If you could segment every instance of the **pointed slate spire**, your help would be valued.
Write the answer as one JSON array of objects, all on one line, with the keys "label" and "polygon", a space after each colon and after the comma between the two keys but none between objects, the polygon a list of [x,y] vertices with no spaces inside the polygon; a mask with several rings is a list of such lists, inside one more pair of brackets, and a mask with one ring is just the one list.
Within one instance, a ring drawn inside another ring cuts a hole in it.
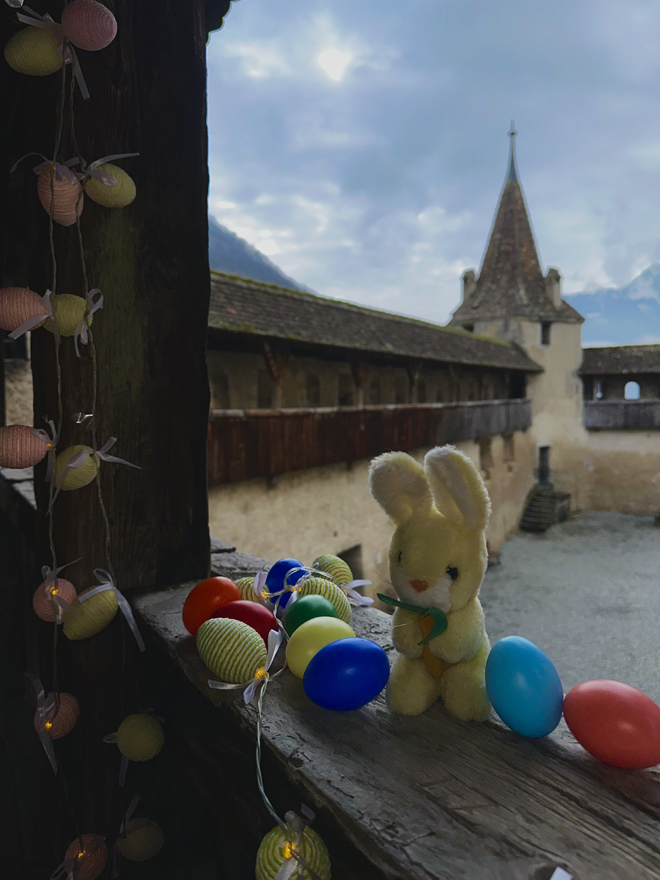
[{"label": "pointed slate spire", "polygon": [[510,131],[507,133],[510,138],[510,143],[509,164],[507,177],[507,181],[511,181],[518,182],[515,160],[515,144],[514,140],[517,133],[512,119]]}]

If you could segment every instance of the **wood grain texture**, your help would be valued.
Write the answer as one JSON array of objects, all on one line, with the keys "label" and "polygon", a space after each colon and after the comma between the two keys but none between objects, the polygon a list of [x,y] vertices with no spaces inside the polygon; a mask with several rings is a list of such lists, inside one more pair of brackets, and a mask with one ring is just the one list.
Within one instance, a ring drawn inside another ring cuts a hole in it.
[{"label": "wood grain texture", "polygon": [[[596,762],[582,751],[564,727],[541,742],[523,740],[494,720],[481,724],[460,722],[447,714],[439,703],[420,718],[390,716],[382,697],[356,713],[329,713],[308,702],[300,681],[287,674],[271,685],[265,702],[265,749],[316,809],[330,812],[345,836],[385,878],[491,880],[548,880],[556,866],[562,866],[577,880],[650,880],[660,873],[660,775],[657,770],[642,772],[618,771]],[[255,713],[237,697],[224,697],[206,687],[208,674],[181,623],[180,610],[191,583],[162,593],[138,596],[135,605],[143,622],[193,684],[217,706],[230,711],[246,737],[255,738]],[[358,609],[353,617],[356,634],[369,637],[390,651],[389,616],[372,609]]]}]

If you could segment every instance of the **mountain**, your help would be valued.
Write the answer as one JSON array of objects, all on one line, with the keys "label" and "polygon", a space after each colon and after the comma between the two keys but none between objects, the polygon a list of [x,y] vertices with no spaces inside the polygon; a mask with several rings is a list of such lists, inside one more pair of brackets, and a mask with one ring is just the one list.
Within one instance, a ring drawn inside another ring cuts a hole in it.
[{"label": "mountain", "polygon": [[586,320],[583,326],[583,346],[660,343],[660,264],[653,264],[622,288],[609,288],[575,294],[566,294],[564,298],[582,314]]},{"label": "mountain", "polygon": [[298,290],[307,290],[284,273],[269,259],[252,246],[219,223],[213,217],[209,217],[209,259],[211,268],[234,275]]}]

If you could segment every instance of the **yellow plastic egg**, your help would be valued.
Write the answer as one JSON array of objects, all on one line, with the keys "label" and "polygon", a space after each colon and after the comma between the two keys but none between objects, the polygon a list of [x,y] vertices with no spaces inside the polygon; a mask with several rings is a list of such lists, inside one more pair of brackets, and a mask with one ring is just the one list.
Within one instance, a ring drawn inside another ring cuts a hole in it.
[{"label": "yellow plastic egg", "polygon": [[[55,467],[55,486],[65,491],[69,491],[81,488],[91,483],[96,478],[99,468],[99,463],[91,448],[84,445],[75,445],[64,450],[57,455]],[[68,463],[79,453],[86,449],[90,450],[90,454],[79,467],[66,470]]]},{"label": "yellow plastic egg", "polygon": [[334,607],[340,620],[349,623],[352,618],[351,606],[344,591],[333,581],[319,577],[312,577],[300,582],[297,586],[300,597],[313,594],[322,596],[330,601]]},{"label": "yellow plastic egg", "polygon": [[116,733],[116,743],[121,753],[131,761],[142,762],[150,760],[160,753],[164,743],[164,735],[162,727],[159,721],[154,715],[141,713],[127,716],[121,724]]},{"label": "yellow plastic egg", "polygon": [[161,828],[157,823],[149,819],[133,818],[126,824],[124,836],[119,839],[118,846],[121,855],[131,861],[145,861],[157,855],[162,848],[164,841],[164,836]]},{"label": "yellow plastic egg", "polygon": [[[60,294],[52,298],[51,302],[53,313],[60,335],[64,337],[73,337],[79,325],[86,317],[88,306],[86,300],[78,296],[67,294]],[[47,321],[45,327],[53,333],[53,327],[51,321]],[[93,314],[87,317],[87,325],[91,326],[93,319]]]},{"label": "yellow plastic egg", "polygon": [[286,651],[286,657],[287,663],[293,674],[302,679],[308,664],[318,651],[327,645],[335,641],[346,638],[354,638],[355,634],[351,627],[343,621],[332,617],[318,617],[309,620],[299,626],[292,634],[287,644]]},{"label": "yellow plastic egg", "polygon": [[124,208],[133,202],[136,196],[136,187],[132,178],[121,167],[108,163],[98,166],[96,170],[106,173],[115,179],[116,183],[110,186],[92,177],[85,184],[85,193],[94,201],[103,206],[110,208]]},{"label": "yellow plastic egg", "polygon": [[[258,850],[255,876],[257,880],[274,880],[285,861],[290,858],[291,848],[296,844],[288,841],[286,833],[277,825],[264,838]],[[302,834],[302,856],[305,861],[320,880],[331,880],[331,865],[328,851],[321,837],[311,828],[305,827]],[[311,880],[311,874],[305,869],[302,873],[303,880]]]},{"label": "yellow plastic egg", "polygon": [[92,637],[100,632],[112,621],[118,610],[118,604],[114,589],[108,589],[100,592],[81,603],[79,598],[85,595],[89,590],[83,591],[71,604],[72,611],[64,611],[63,633],[71,640],[80,640]]},{"label": "yellow plastic egg", "polygon": [[55,34],[43,29],[29,26],[14,35],[6,44],[4,50],[4,56],[9,66],[16,72],[33,76],[47,76],[60,70],[63,64],[63,57],[58,51],[62,45],[62,39]]},{"label": "yellow plastic egg", "polygon": [[247,682],[254,678],[256,671],[266,665],[267,653],[263,638],[251,627],[241,621],[228,618],[212,618],[202,624],[197,631],[196,642],[200,656],[213,674],[223,681],[231,683]]}]

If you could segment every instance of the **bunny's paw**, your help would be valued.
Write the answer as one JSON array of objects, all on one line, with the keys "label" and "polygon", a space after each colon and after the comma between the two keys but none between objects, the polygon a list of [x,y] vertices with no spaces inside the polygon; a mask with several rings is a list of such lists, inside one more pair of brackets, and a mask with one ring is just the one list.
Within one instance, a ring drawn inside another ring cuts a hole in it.
[{"label": "bunny's paw", "polygon": [[400,654],[396,658],[391,672],[387,690],[387,701],[389,709],[394,713],[406,715],[420,715],[438,699],[440,689],[439,682],[430,675],[423,660],[412,660]]}]

